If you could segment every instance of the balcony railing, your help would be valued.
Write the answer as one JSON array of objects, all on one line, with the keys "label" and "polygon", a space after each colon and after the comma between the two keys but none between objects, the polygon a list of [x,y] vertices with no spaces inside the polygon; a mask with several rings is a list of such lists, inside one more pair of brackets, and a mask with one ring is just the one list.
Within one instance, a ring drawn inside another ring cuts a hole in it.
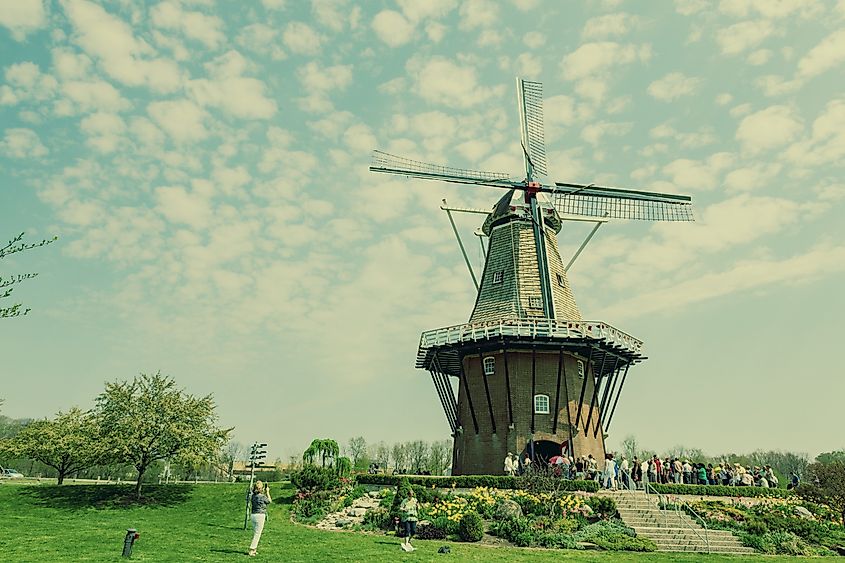
[{"label": "balcony railing", "polygon": [[625,349],[630,352],[638,354],[642,351],[643,342],[603,322],[593,321],[575,321],[540,319],[502,321],[495,323],[469,323],[427,331],[421,334],[420,351],[434,347],[489,339],[503,336],[533,338],[586,339],[599,340]]}]

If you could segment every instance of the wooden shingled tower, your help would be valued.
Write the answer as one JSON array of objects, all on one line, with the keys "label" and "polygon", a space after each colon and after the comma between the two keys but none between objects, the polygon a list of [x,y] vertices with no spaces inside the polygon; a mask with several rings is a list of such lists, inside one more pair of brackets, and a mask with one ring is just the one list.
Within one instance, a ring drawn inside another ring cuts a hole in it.
[{"label": "wooden shingled tower", "polygon": [[[538,178],[546,175],[541,84],[517,79],[521,134],[526,178],[517,181],[504,174],[466,170],[424,163],[375,151],[372,171],[472,185],[489,186],[508,190],[490,210],[450,208],[444,204],[466,261],[466,252],[450,213],[459,211],[486,214],[480,234],[487,238],[485,266],[479,280],[467,259],[467,264],[478,292],[468,323],[424,332],[420,339],[416,366],[429,371],[454,437],[452,474],[501,474],[507,453],[525,454],[538,461],[563,453],[580,456],[590,454],[602,463],[605,452],[604,439],[631,366],[645,359],[641,341],[603,322],[583,320],[566,274],[600,225],[613,218],[676,221],[692,220],[691,199],[686,196],[560,182],[542,183]],[[596,224],[573,257],[564,263],[556,239],[566,221],[588,221]]]}]

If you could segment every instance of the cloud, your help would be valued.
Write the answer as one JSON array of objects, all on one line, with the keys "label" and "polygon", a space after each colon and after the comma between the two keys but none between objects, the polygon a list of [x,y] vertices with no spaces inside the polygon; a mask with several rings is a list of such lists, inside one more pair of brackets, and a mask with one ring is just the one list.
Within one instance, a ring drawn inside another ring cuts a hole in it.
[{"label": "cloud", "polygon": [[260,79],[241,76],[248,65],[246,59],[236,51],[232,50],[205,65],[211,78],[192,80],[187,83],[187,89],[190,94],[200,105],[216,107],[237,118],[256,119],[268,119],[276,113],[276,102],[265,95],[266,86]]},{"label": "cloud", "polygon": [[155,189],[156,209],[170,221],[179,224],[185,224],[196,229],[207,229],[212,216],[212,211],[207,199],[203,196],[187,192],[183,187],[160,187]]},{"label": "cloud", "polygon": [[58,84],[55,78],[49,74],[41,73],[40,68],[32,62],[14,63],[6,68],[4,74],[7,84],[0,86],[0,105],[15,105],[22,102],[42,101],[51,98],[54,94]]},{"label": "cloud", "polygon": [[104,153],[109,153],[116,150],[121,140],[121,135],[126,131],[126,125],[122,118],[116,115],[102,112],[99,112],[85,117],[80,124],[80,128],[83,133],[88,136],[86,143],[98,151]]},{"label": "cloud", "polygon": [[582,39],[592,40],[625,35],[638,24],[639,18],[630,14],[619,12],[621,13],[608,14],[588,19],[582,30]]},{"label": "cloud", "polygon": [[759,16],[769,19],[781,19],[793,16],[808,18],[816,16],[824,11],[823,4],[815,0],[721,0],[718,7],[721,13],[740,18]]},{"label": "cloud", "polygon": [[633,123],[594,122],[589,124],[582,129],[581,138],[594,146],[598,146],[606,136],[622,136],[628,133],[633,128]]},{"label": "cloud", "polygon": [[727,270],[708,273],[684,280],[678,283],[626,298],[624,302],[609,307],[602,312],[602,316],[617,318],[635,318],[662,312],[679,311],[690,305],[757,288],[786,283],[793,284],[811,281],[830,274],[842,272],[845,267],[845,246],[819,245],[799,254],[783,259],[753,259],[741,260]]},{"label": "cloud", "polygon": [[532,49],[536,49],[542,47],[546,42],[546,38],[544,34],[536,31],[533,31],[526,34],[523,38],[523,43],[528,47]]},{"label": "cloud", "polygon": [[578,80],[602,73],[615,66],[628,64],[639,61],[645,61],[651,58],[651,49],[649,45],[622,44],[614,42],[595,42],[583,44],[573,52],[565,56],[560,63],[564,78],[568,80]]},{"label": "cloud", "polygon": [[398,0],[398,3],[401,8],[403,13],[410,21],[414,22],[429,18],[440,18],[446,15],[454,9],[457,4],[457,0],[429,0],[422,2],[415,0]]},{"label": "cloud", "polygon": [[823,73],[845,62],[845,29],[839,29],[826,37],[817,45],[810,50],[799,62],[797,66],[797,78],[805,80]]},{"label": "cloud", "polygon": [[147,107],[148,113],[157,124],[164,131],[177,143],[185,143],[202,140],[208,136],[204,123],[207,117],[207,113],[189,99],[156,102],[150,103]]},{"label": "cloud", "polygon": [[335,90],[343,90],[352,82],[352,65],[338,65],[323,67],[312,61],[297,70],[297,74],[304,91],[308,92],[307,96],[299,99],[300,107],[305,111],[313,113],[325,113],[333,110],[333,106],[328,97],[329,93]]},{"label": "cloud", "polygon": [[149,44],[133,35],[132,30],[123,20],[110,14],[97,4],[84,0],[62,0],[62,6],[75,32],[74,38],[87,54],[97,59],[105,72],[120,83],[130,86],[146,86],[156,92],[162,93],[173,92],[181,86],[182,76],[178,66],[171,60],[155,56],[156,52]]},{"label": "cloud", "polygon": [[716,37],[717,42],[719,45],[723,54],[731,55],[735,55],[758,45],[768,37],[773,34],[775,30],[773,24],[767,20],[751,20],[731,25],[718,31]]},{"label": "cloud", "polygon": [[781,163],[774,162],[772,163],[759,163],[737,169],[732,171],[725,176],[724,185],[727,189],[737,191],[748,191],[755,190],[769,186],[776,177],[780,174],[782,167]]},{"label": "cloud", "polygon": [[43,0],[13,0],[8,2],[3,2],[2,10],[0,8],[0,25],[6,27],[10,31],[13,38],[17,41],[23,41],[28,34],[45,26],[47,21],[43,4]]},{"label": "cloud", "polygon": [[378,37],[390,47],[397,47],[409,42],[412,38],[414,31],[414,27],[401,13],[391,10],[383,10],[375,16],[372,23],[372,27]]},{"label": "cloud", "polygon": [[489,28],[495,26],[499,19],[499,4],[491,0],[465,0],[460,4],[459,17],[459,28],[463,30],[472,30],[480,28]]},{"label": "cloud", "polygon": [[287,54],[280,46],[281,41],[278,37],[280,33],[277,29],[269,25],[262,23],[255,23],[242,28],[237,38],[237,43],[246,49],[269,57],[274,60],[282,60],[287,58]]},{"label": "cloud", "polygon": [[498,89],[484,87],[479,83],[476,68],[469,65],[463,65],[442,57],[436,56],[426,60],[412,59],[406,65],[407,71],[415,81],[414,92],[422,98],[430,102],[456,108],[467,108],[480,104],[496,94]]},{"label": "cloud", "polygon": [[315,55],[320,52],[324,38],[312,28],[306,24],[298,21],[292,21],[286,26],[282,34],[283,42],[291,52],[302,55]]},{"label": "cloud", "polygon": [[715,153],[705,160],[677,159],[663,167],[662,171],[671,178],[672,183],[681,190],[694,191],[702,191],[715,189],[719,183],[720,172],[729,166],[733,161],[733,157],[728,153]]},{"label": "cloud", "polygon": [[214,49],[226,40],[223,30],[223,22],[219,17],[207,15],[198,11],[185,11],[178,3],[167,0],[153,7],[150,11],[150,17],[153,24],[159,28],[179,31],[189,38],[201,42],[207,47]]},{"label": "cloud", "polygon": [[743,149],[753,154],[781,146],[796,138],[803,131],[803,124],[793,108],[781,105],[775,105],[747,116],[740,122],[736,134],[736,139],[743,145]]},{"label": "cloud", "polygon": [[678,72],[673,72],[666,75],[662,78],[651,83],[648,88],[648,92],[652,97],[665,102],[669,102],[683,96],[693,94],[702,81],[700,78],[686,76],[682,73]]},{"label": "cloud", "polygon": [[789,146],[785,152],[786,157],[796,166],[805,167],[816,167],[845,161],[845,99],[829,101],[824,110],[813,122],[811,134]]},{"label": "cloud", "polygon": [[0,143],[0,154],[13,158],[20,158],[41,157],[47,155],[49,151],[42,143],[37,133],[29,129],[23,128],[11,128],[5,130],[3,139]]},{"label": "cloud", "polygon": [[109,112],[115,112],[127,110],[131,107],[131,103],[121,95],[119,91],[109,83],[102,80],[80,81],[73,80],[62,83],[61,91],[65,98],[56,101],[56,112],[61,115],[69,115],[81,112],[85,113],[99,110]]}]

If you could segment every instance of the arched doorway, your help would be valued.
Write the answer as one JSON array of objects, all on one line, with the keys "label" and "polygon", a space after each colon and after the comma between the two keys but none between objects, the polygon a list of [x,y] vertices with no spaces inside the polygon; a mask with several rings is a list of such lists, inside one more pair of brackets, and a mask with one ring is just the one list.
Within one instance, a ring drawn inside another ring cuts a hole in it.
[{"label": "arched doorway", "polygon": [[[534,462],[543,465],[547,464],[552,457],[562,455],[562,451],[567,451],[568,447],[566,442],[561,444],[554,441],[546,440],[535,440],[533,443],[533,458]],[[530,457],[532,453],[532,445],[530,441],[526,444],[525,453]]]}]

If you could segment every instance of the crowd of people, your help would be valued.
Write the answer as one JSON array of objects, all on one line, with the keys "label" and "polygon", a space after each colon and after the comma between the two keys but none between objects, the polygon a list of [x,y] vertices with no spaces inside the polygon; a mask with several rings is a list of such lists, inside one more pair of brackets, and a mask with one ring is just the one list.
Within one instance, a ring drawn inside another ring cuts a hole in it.
[{"label": "crowd of people", "polygon": [[[669,457],[662,459],[656,455],[640,460],[636,455],[630,461],[624,455],[619,463],[613,454],[607,454],[601,467],[592,454],[572,458],[566,455],[555,456],[544,462],[561,478],[598,481],[605,488],[641,489],[648,483],[738,486],[751,486],[776,488],[780,486],[779,480],[771,466],[767,465],[762,466],[746,467],[738,463],[730,463],[724,460],[715,464],[698,463]],[[534,463],[526,453],[520,459],[509,452],[504,463],[505,473],[509,475],[522,474],[542,464]],[[797,473],[793,472],[787,485],[788,490],[799,485],[800,478]]]}]

